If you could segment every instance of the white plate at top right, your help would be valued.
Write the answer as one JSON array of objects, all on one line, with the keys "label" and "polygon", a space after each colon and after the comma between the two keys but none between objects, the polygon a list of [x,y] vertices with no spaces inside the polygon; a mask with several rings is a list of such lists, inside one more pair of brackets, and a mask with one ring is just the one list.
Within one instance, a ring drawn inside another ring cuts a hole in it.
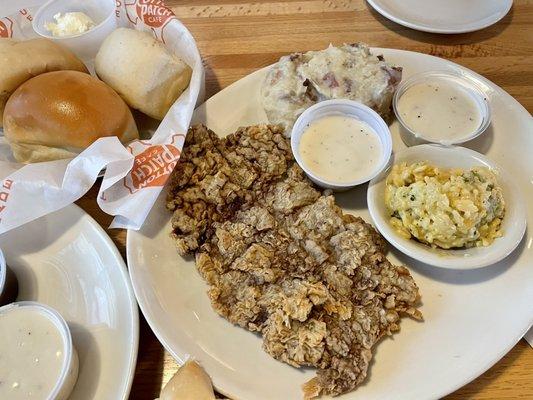
[{"label": "white plate at top right", "polygon": [[393,164],[404,163],[411,164],[415,162],[426,161],[430,164],[443,168],[461,168],[465,170],[478,166],[486,167],[495,173],[498,183],[502,190],[505,203],[505,214],[502,224],[503,237],[497,238],[489,247],[475,247],[463,249],[436,249],[412,239],[407,239],[398,234],[389,222],[389,217],[384,201],[387,176],[390,172],[392,164],[384,171],[370,182],[367,194],[367,201],[370,214],[376,227],[385,238],[398,249],[409,256],[421,262],[438,267],[464,270],[480,268],[497,263],[513,252],[521,241],[526,230],[526,213],[524,199],[518,186],[507,172],[485,156],[473,150],[457,146],[445,146],[434,144],[426,144],[408,148],[393,155]]},{"label": "white plate at top right", "polygon": [[378,12],[385,17],[401,25],[421,31],[446,34],[452,34],[470,32],[486,28],[502,19],[509,11],[512,5],[513,0],[394,0],[367,0],[370,5]]}]

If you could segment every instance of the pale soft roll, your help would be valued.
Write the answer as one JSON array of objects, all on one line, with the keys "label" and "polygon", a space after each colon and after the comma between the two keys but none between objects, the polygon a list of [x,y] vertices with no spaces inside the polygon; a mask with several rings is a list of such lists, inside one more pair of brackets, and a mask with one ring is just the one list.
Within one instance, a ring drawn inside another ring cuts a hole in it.
[{"label": "pale soft roll", "polygon": [[53,160],[74,157],[90,145],[100,137],[117,136],[124,144],[138,138],[138,132],[131,111],[117,93],[104,83],[88,74],[76,71],[57,71],[42,74],[23,83],[11,96],[6,104],[4,114],[4,133],[17,161],[27,163]]},{"label": "pale soft roll", "polygon": [[215,397],[210,378],[197,362],[193,361],[187,361],[176,373],[167,384],[161,393],[159,400],[215,400]]},{"label": "pale soft roll", "polygon": [[2,125],[2,118],[5,105],[10,95],[14,92],[16,88],[29,79],[33,77],[46,72],[62,70],[74,70],[83,72],[87,72],[85,65],[71,52],[65,48],[48,39],[33,39],[25,41],[19,41],[7,38],[0,38],[0,128]]},{"label": "pale soft roll", "polygon": [[98,76],[120,94],[127,104],[154,118],[161,120],[175,101],[188,86],[191,78],[192,70],[183,60],[168,51],[163,44],[145,32],[120,27],[105,39],[95,59],[95,69]]}]

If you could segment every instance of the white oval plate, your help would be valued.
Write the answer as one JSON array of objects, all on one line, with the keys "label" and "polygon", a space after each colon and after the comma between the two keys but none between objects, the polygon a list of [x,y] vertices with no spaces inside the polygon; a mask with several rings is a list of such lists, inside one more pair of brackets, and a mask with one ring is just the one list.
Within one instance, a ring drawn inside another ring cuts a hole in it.
[{"label": "white oval plate", "polygon": [[[533,322],[533,238],[528,234],[511,256],[493,266],[471,271],[446,270],[421,264],[395,251],[390,256],[392,261],[407,263],[420,288],[423,304],[424,324],[404,319],[399,333],[379,344],[369,376],[363,386],[339,399],[415,399],[419,400],[440,398],[464,385],[488,369],[516,344]],[[127,253],[130,274],[137,299],[148,322],[167,350],[180,362],[191,355],[200,361],[212,378],[217,389],[234,400],[302,399],[300,385],[315,375],[311,369],[296,369],[274,360],[262,350],[260,337],[241,328],[232,325],[213,311],[206,293],[207,287],[197,272],[192,258],[184,259],[179,256],[170,237],[170,215],[164,207],[164,193],[155,205],[141,230],[128,232]],[[433,69],[458,71],[467,74],[485,86],[494,109],[493,124],[483,135],[468,144],[502,166],[522,188],[526,199],[533,199],[533,165],[530,161],[530,152],[533,147],[533,121],[528,112],[514,99],[494,84],[466,69],[445,60],[417,53],[396,50],[374,49],[375,54],[383,53],[387,60],[403,66],[406,77],[414,73]],[[259,88],[268,69],[262,69],[229,86],[197,109],[194,121],[204,123],[223,136],[242,126],[267,121],[259,102]],[[366,204],[366,184],[351,191],[335,195],[338,202],[344,209],[371,221]],[[395,152],[405,148],[399,136],[397,122],[391,126]],[[528,223],[533,227],[533,202],[528,202]]]},{"label": "white oval plate", "polygon": [[[373,222],[380,232],[391,244],[404,253],[420,261],[437,267],[459,269],[474,269],[494,264],[509,255],[520,244],[526,229],[526,220],[525,201],[518,186],[514,183],[514,179],[502,169],[481,154],[469,149],[457,146],[449,147],[432,144],[427,144],[407,148],[394,155],[388,168],[370,182],[367,194],[367,203]],[[502,189],[506,207],[505,216],[502,223],[503,236],[494,241],[489,247],[476,247],[465,249],[452,249],[448,250],[436,249],[414,240],[405,238],[398,234],[389,222],[390,218],[386,209],[384,198],[385,194],[386,180],[392,165],[404,162],[409,164],[426,160],[430,165],[434,165],[444,168],[458,168],[469,169],[475,166],[484,166],[494,171],[498,178],[498,182]]]},{"label": "white oval plate", "polygon": [[436,33],[451,34],[470,32],[485,28],[499,21],[508,13],[512,5],[513,0],[367,0],[372,7],[383,16],[399,24],[417,30]]},{"label": "white oval plate", "polygon": [[0,236],[0,247],[4,252],[7,263],[15,273],[19,282],[18,301],[29,300],[45,303],[60,312],[70,327],[74,344],[79,356],[79,376],[70,398],[76,400],[110,399],[123,400],[128,398],[135,369],[137,355],[139,330],[138,311],[124,261],[113,243],[101,227],[87,214],[74,204],[61,210],[38,219]]}]

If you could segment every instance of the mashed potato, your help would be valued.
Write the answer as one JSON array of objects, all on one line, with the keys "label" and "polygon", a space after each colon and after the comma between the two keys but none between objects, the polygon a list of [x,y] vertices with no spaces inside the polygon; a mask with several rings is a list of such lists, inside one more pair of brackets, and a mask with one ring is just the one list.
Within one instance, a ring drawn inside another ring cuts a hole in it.
[{"label": "mashed potato", "polygon": [[390,114],[392,98],[402,76],[402,68],[386,62],[382,56],[373,55],[367,45],[360,43],[346,44],[339,47],[330,46],[326,49],[318,51],[309,51],[305,53],[296,53],[283,57],[269,70],[261,89],[261,101],[270,123],[283,125],[289,137],[291,133],[291,129],[298,116],[309,107],[321,101],[332,99],[348,99],[360,102],[372,108],[386,120]]},{"label": "mashed potato", "polygon": [[496,238],[501,236],[501,222],[506,210],[501,188],[497,184],[496,175],[485,167],[476,167],[466,171],[459,169],[440,169],[425,162],[419,162],[409,165],[403,163],[394,165],[386,181],[385,202],[391,218],[390,222],[399,233],[406,238],[413,237],[422,242],[444,249],[490,245]]}]

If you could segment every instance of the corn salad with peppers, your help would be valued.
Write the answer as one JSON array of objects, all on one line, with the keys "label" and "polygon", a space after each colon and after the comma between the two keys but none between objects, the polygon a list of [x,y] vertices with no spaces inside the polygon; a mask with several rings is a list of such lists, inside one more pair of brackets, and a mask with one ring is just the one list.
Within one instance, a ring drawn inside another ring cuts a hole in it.
[{"label": "corn salad with peppers", "polygon": [[408,239],[412,238],[432,246],[445,249],[456,248],[467,248],[477,246],[488,246],[497,238],[502,236],[501,224],[505,211],[505,204],[501,188],[498,186],[496,176],[490,169],[483,167],[475,167],[469,170],[455,169],[442,169],[424,162],[418,162],[412,164],[402,163],[394,165],[386,181],[385,201],[390,217],[390,222],[398,233]]}]

